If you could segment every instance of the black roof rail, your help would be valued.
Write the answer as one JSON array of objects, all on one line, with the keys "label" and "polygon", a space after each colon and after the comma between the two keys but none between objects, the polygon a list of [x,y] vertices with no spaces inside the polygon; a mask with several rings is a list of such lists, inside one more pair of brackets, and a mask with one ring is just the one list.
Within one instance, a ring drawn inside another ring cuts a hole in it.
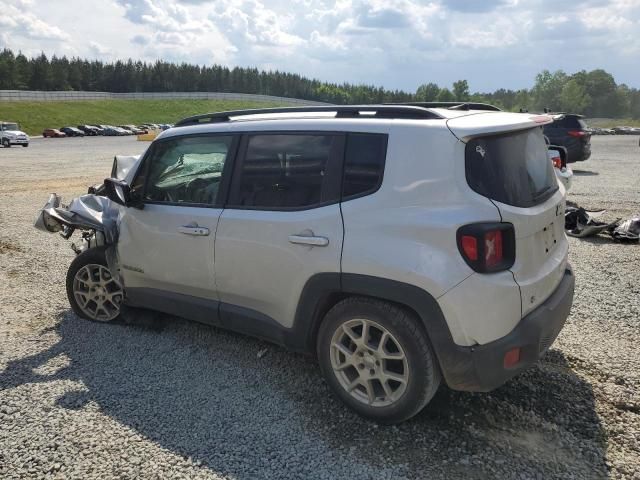
[{"label": "black roof rail", "polygon": [[498,111],[502,111],[501,109],[493,105],[475,102],[407,102],[403,103],[394,103],[388,105],[403,105],[418,106],[424,108],[443,108],[451,110],[475,110]]},{"label": "black roof rail", "polygon": [[443,117],[419,105],[353,105],[339,106],[330,106],[286,107],[227,111],[198,115],[185,118],[177,122],[174,126],[176,127],[209,123],[221,123],[230,121],[231,117],[238,117],[254,115],[289,113],[309,113],[336,112],[335,118],[392,118],[415,119],[439,119]]}]

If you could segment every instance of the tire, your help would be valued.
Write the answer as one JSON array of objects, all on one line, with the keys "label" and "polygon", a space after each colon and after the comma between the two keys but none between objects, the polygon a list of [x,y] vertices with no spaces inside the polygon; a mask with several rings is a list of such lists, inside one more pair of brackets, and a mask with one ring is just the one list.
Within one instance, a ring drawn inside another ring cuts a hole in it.
[{"label": "tire", "polygon": [[[321,371],[332,390],[345,404],[361,416],[386,424],[400,423],[416,415],[434,396],[441,382],[441,374],[427,336],[417,318],[398,306],[383,301],[361,297],[353,297],[339,302],[326,315],[319,329],[317,341],[317,353]],[[368,327],[367,346],[362,341],[362,332],[365,322]],[[385,337],[384,344],[379,344]]]},{"label": "tire", "polygon": [[112,277],[107,265],[105,254],[106,247],[95,247],[87,250],[76,257],[69,267],[66,278],[66,288],[68,300],[73,311],[81,318],[102,323],[114,321],[119,317],[124,294],[122,287]]},{"label": "tire", "polygon": [[3,138],[2,143],[5,149],[6,148],[10,148],[11,146],[11,144],[9,140],[8,139],[4,139]]},{"label": "tire", "polygon": [[21,145],[25,148],[29,146],[28,142],[27,144],[23,144]]}]

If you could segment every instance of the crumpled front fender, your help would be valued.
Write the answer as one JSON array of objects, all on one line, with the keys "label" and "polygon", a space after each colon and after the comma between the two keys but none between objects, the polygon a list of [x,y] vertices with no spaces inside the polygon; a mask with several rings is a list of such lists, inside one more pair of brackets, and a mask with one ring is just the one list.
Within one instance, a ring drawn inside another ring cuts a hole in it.
[{"label": "crumpled front fender", "polygon": [[72,199],[68,206],[62,205],[62,198],[53,192],[39,213],[34,226],[40,230],[48,232],[59,232],[67,228],[86,230],[95,230],[103,233],[107,244],[116,244],[118,236],[118,229],[119,209],[112,201],[105,197],[93,194],[88,194]]}]

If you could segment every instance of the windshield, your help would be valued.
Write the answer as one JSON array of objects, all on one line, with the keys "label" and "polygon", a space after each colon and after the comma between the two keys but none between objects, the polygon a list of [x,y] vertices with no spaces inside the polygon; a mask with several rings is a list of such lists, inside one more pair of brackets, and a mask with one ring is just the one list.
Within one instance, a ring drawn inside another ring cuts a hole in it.
[{"label": "windshield", "polygon": [[19,125],[16,123],[3,123],[2,126],[2,130],[5,131],[9,131],[13,130],[15,131],[19,130]]},{"label": "windshield", "polygon": [[544,202],[557,191],[558,186],[552,164],[548,157],[547,148],[541,128],[535,128],[526,131],[483,137],[471,140],[466,147],[466,176],[469,186],[478,193],[499,202],[518,207],[530,207]]}]

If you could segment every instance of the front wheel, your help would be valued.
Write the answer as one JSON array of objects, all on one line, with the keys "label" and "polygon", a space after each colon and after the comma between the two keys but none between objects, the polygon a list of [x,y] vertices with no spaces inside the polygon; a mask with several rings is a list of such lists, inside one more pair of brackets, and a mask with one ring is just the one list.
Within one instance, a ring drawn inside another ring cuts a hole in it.
[{"label": "front wheel", "polygon": [[349,298],[339,303],[328,312],[319,330],[317,344],[317,352],[321,370],[330,387],[340,399],[359,414],[382,423],[391,424],[402,422],[417,414],[431,399],[438,389],[441,379],[441,374],[427,337],[417,318],[394,304],[367,298]]},{"label": "front wheel", "polygon": [[79,316],[89,320],[101,322],[109,322],[114,320],[119,316],[122,302],[124,298],[124,292],[122,287],[112,275],[107,265],[104,246],[89,249],[77,256],[70,265],[66,278],[66,289],[69,302],[74,312]]},{"label": "front wheel", "polygon": [[3,139],[2,141],[2,145],[6,148],[10,148],[11,146],[11,144],[9,140],[7,139]]},{"label": "front wheel", "polygon": [[27,144],[22,144],[22,146],[26,148],[27,147],[29,146],[28,142]]}]

